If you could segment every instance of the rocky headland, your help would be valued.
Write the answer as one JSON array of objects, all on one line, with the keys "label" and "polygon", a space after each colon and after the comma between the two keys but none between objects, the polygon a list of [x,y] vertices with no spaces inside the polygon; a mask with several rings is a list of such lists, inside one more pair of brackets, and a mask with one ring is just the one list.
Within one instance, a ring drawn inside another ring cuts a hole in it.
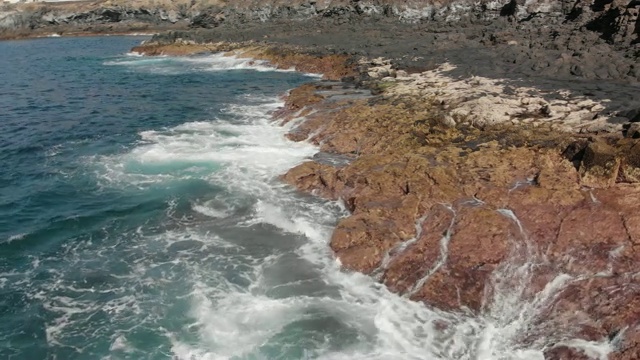
[{"label": "rocky headland", "polygon": [[[343,202],[350,214],[338,222],[329,244],[345,270],[368,273],[395,292],[445,311],[483,318],[505,334],[499,346],[543,351],[546,359],[640,359],[640,45],[640,2],[635,0],[573,1],[377,1],[242,2],[189,5],[170,31],[157,35],[133,51],[149,55],[186,55],[215,52],[270,62],[273,66],[323,74],[325,79],[293,89],[273,118],[291,127],[290,140],[312,142],[321,148],[319,154],[282,175],[283,180],[306,192]],[[455,317],[436,325],[444,333],[456,326]]]}]

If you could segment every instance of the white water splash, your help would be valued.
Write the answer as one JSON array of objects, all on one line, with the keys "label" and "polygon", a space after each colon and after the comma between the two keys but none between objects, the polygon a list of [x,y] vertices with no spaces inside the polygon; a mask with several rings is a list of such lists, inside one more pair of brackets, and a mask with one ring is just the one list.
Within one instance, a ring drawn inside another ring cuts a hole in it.
[{"label": "white water splash", "polygon": [[26,233],[19,233],[21,234],[17,234],[9,236],[5,242],[6,243],[10,243],[15,241],[19,241],[25,238],[28,234]]},{"label": "white water splash", "polygon": [[[124,293],[131,288],[137,289],[134,295],[119,296],[109,301],[64,297],[47,298],[47,310],[59,315],[46,329],[49,345],[64,344],[65,333],[77,337],[87,325],[77,317],[91,315],[106,308],[111,322],[120,321],[133,333],[140,324],[156,330],[174,306],[189,316],[178,329],[164,330],[171,355],[177,359],[359,359],[508,360],[542,360],[547,347],[559,341],[602,359],[611,349],[609,342],[580,342],[555,329],[557,336],[549,332],[542,311],[572,278],[561,273],[530,299],[525,294],[536,259],[519,256],[530,248],[516,246],[512,258],[495,271],[481,313],[443,312],[392,293],[370,276],[342,271],[327,245],[337,217],[345,215],[339,204],[302,197],[276,180],[283,172],[314,155],[319,150],[309,144],[289,142],[284,136],[289,128],[273,125],[268,114],[282,104],[281,100],[250,97],[224,109],[234,122],[219,119],[187,123],[170,129],[141,132],[139,145],[125,154],[90,159],[101,165],[98,177],[104,187],[148,189],[155,185],[194,179],[203,180],[226,191],[228,196],[212,200],[203,196],[190,203],[190,209],[209,217],[208,222],[155,229],[143,229],[127,235],[134,240],[123,247],[118,238],[96,252],[86,243],[75,244],[64,254],[65,268],[93,269],[92,259],[117,259],[120,254],[134,259],[130,272],[113,276],[124,284],[112,288],[106,280],[104,296]],[[455,219],[455,209],[448,207],[454,216],[446,233],[441,238],[439,259],[413,288],[413,292],[446,263]],[[207,229],[207,223],[238,216],[233,231],[240,234],[232,240]],[[137,351],[125,332],[110,340],[111,351],[150,357]],[[506,208],[499,211],[516,225],[514,244],[526,242],[526,232],[516,215]],[[77,296],[87,291],[68,284],[62,275],[52,274],[55,288]],[[416,220],[416,237],[395,247],[388,256],[403,252],[419,239],[426,216]],[[242,206],[230,203],[242,197],[241,205],[249,204],[246,214],[236,215]],[[170,204],[170,213],[178,211],[177,201]],[[468,205],[484,206],[478,198]],[[535,335],[534,340],[522,341],[525,335]],[[201,60],[191,61],[198,72]]]},{"label": "white water splash", "polygon": [[373,275],[378,281],[390,264],[393,258],[401,254],[409,247],[417,241],[421,237],[423,230],[423,225],[429,215],[424,215],[418,219],[415,223],[415,227],[416,235],[413,237],[405,241],[398,244],[386,252],[381,263],[379,267],[372,272],[372,277]]},{"label": "white water splash", "polygon": [[[131,52],[120,58],[104,62],[104,65],[113,66],[124,66],[133,71],[157,74],[160,75],[177,75],[189,73],[208,72],[248,71],[267,72],[295,72],[294,68],[286,69],[279,69],[272,65],[267,61],[240,57],[221,53],[217,53],[205,55],[183,56],[157,56],[147,57],[135,52]],[[316,77],[321,77],[321,75],[309,73],[307,76]]]},{"label": "white water splash", "polygon": [[453,232],[453,228],[455,224],[456,218],[456,212],[452,206],[448,205],[443,205],[453,214],[452,218],[449,226],[442,237],[440,241],[440,254],[438,259],[432,268],[428,270],[426,274],[421,278],[420,278],[409,292],[409,296],[413,295],[421,289],[429,278],[441,268],[447,262],[448,254],[448,246],[452,236]]}]

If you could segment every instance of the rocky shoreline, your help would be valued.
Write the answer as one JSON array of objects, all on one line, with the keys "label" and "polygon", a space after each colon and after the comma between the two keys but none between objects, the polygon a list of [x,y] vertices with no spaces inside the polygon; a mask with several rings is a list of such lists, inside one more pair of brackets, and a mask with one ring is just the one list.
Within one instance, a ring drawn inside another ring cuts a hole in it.
[{"label": "rocky shoreline", "polygon": [[147,33],[174,30],[155,37],[155,42],[174,43],[179,39],[200,43],[226,41],[268,40],[272,42],[311,47],[321,52],[390,59],[394,66],[407,69],[423,70],[433,68],[448,60],[457,65],[456,75],[466,77],[470,75],[520,79],[545,77],[563,80],[598,79],[631,81],[637,83],[640,79],[639,3],[634,0],[525,1],[417,0],[410,1],[390,0],[355,1],[351,0],[292,1],[266,0],[228,2],[221,0],[136,1],[99,0],[54,3],[0,4],[0,39],[40,36],[51,34]]},{"label": "rocky shoreline", "polygon": [[[277,67],[324,75],[324,80],[292,89],[283,108],[273,115],[278,122],[294,124],[288,138],[294,141],[311,141],[322,150],[315,158],[288,171],[282,179],[305,192],[343,202],[351,214],[337,224],[330,245],[345,270],[370,274],[393,291],[441,310],[488,318],[491,323],[510,330],[504,344],[516,348],[541,350],[549,360],[587,359],[640,360],[640,34],[639,1],[388,1],[379,1],[239,2],[232,6],[224,2],[156,4],[107,2],[21,10],[7,8],[0,16],[0,36],[6,38],[72,31],[168,30],[132,50],[147,55],[186,55],[216,52],[268,62]],[[455,324],[441,323],[442,332]]]},{"label": "rocky shoreline", "polygon": [[[352,157],[349,164],[338,166],[312,160],[291,170],[282,178],[302,190],[332,199],[341,199],[352,214],[338,223],[330,245],[345,268],[371,274],[394,291],[440,309],[490,316],[505,326],[520,316],[528,317],[528,328],[517,329],[522,338],[508,340],[546,350],[548,359],[598,358],[560,344],[574,337],[589,341],[612,340],[616,347],[610,359],[636,359],[639,354],[638,331],[640,290],[638,284],[639,205],[640,187],[636,179],[624,174],[637,174],[640,164],[635,162],[640,146],[637,140],[574,136],[543,125],[505,124],[479,128],[468,122],[449,122],[438,108],[439,100],[431,103],[406,95],[398,96],[383,94],[379,97],[342,104],[329,99],[302,106],[291,99],[287,106],[298,113],[310,113],[291,135],[293,140],[310,139],[325,152]],[[509,291],[523,312],[504,313],[500,305]],[[321,96],[327,88],[319,84],[313,96]]]},{"label": "rocky shoreline", "polygon": [[[640,136],[634,119],[610,121],[621,113],[603,114],[608,103],[557,88],[550,102],[548,90],[496,79],[453,77],[451,64],[420,72],[399,69],[388,60],[326,54],[296,46],[253,42],[198,44],[181,41],[168,44],[150,42],[133,50],[148,54],[182,54],[225,51],[230,55],[266,60],[274,66],[308,72],[326,72],[324,81],[305,85],[288,93],[285,106],[273,116],[280,122],[296,122],[288,137],[295,141],[311,141],[322,149],[317,158],[293,168],[282,179],[305,192],[344,202],[351,215],[339,221],[330,244],[345,269],[371,274],[395,292],[440,309],[494,318],[497,323],[506,326],[525,316],[527,328],[517,329],[511,345],[542,349],[547,359],[600,359],[602,354],[587,351],[574,340],[611,345],[610,359],[637,359],[640,355],[640,272],[637,265],[640,261]],[[501,307],[507,301],[522,304],[518,311]]]}]

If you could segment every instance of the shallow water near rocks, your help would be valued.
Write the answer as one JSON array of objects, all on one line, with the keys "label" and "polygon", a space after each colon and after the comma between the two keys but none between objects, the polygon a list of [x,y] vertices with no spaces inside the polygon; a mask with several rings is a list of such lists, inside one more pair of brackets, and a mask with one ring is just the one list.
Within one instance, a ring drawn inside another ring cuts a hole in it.
[{"label": "shallow water near rocks", "polygon": [[[0,359],[511,359],[542,360],[546,333],[527,343],[519,341],[537,318],[538,306],[568,279],[560,275],[539,298],[523,304],[512,289],[496,287],[498,293],[483,315],[440,312],[390,293],[370,277],[341,271],[327,245],[334,224],[345,213],[341,205],[298,194],[278,180],[278,175],[319,152],[313,145],[289,142],[284,136],[288,129],[272,123],[269,113],[282,105],[280,94],[313,78],[302,74],[278,71],[243,60],[218,56],[144,58],[126,52],[142,38],[111,37],[103,38],[62,38],[0,43],[0,72],[0,129]],[[503,267],[500,276],[514,278],[526,287],[526,263]],[[573,343],[603,357],[610,347],[607,343]],[[557,328],[552,341],[565,340]]]}]

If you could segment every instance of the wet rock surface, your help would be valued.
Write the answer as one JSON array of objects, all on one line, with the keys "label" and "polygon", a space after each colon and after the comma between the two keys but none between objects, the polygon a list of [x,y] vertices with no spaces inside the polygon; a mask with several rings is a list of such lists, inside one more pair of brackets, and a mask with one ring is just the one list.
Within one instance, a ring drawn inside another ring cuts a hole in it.
[{"label": "wet rock surface", "polygon": [[88,8],[67,16],[51,10],[20,13],[7,8],[0,19],[6,37],[20,29],[49,31],[101,24],[100,28],[167,25],[179,30],[157,35],[137,51],[149,54],[186,54],[217,51],[269,61],[275,66],[325,74],[327,80],[293,89],[275,117],[292,128],[289,139],[316,143],[322,151],[313,159],[290,170],[282,179],[303,191],[343,202],[351,214],[339,222],[329,244],[346,270],[369,273],[393,291],[439,309],[484,317],[496,326],[513,327],[511,345],[543,350],[547,359],[598,359],[607,356],[593,349],[604,344],[610,360],[640,359],[640,129],[639,2],[635,1],[538,1],[392,1],[236,2],[233,6],[220,2],[171,13],[112,4],[101,10]]},{"label": "wet rock surface", "polygon": [[[352,214],[338,223],[330,245],[345,268],[372,274],[393,291],[441,309],[493,317],[500,326],[523,317],[528,325],[516,342],[545,349],[546,359],[597,359],[602,356],[583,346],[590,342],[611,344],[610,359],[631,359],[640,356],[638,344],[640,277],[638,242],[640,238],[640,184],[623,176],[622,163],[634,169],[629,149],[638,146],[637,140],[616,136],[599,136],[560,132],[549,126],[505,123],[480,128],[464,122],[447,124],[437,101],[394,95],[389,89],[378,96],[340,101],[314,100],[307,104],[299,95],[310,94],[308,85],[304,90],[292,92],[281,118],[291,117],[286,108],[295,109],[297,126],[294,131],[306,134],[304,139],[317,143],[323,151],[353,158],[348,164],[337,166],[324,162],[311,161],[294,168],[282,177],[303,191],[342,201]],[[319,83],[314,96],[318,96],[328,86]],[[518,311],[503,304],[521,304]]]}]

